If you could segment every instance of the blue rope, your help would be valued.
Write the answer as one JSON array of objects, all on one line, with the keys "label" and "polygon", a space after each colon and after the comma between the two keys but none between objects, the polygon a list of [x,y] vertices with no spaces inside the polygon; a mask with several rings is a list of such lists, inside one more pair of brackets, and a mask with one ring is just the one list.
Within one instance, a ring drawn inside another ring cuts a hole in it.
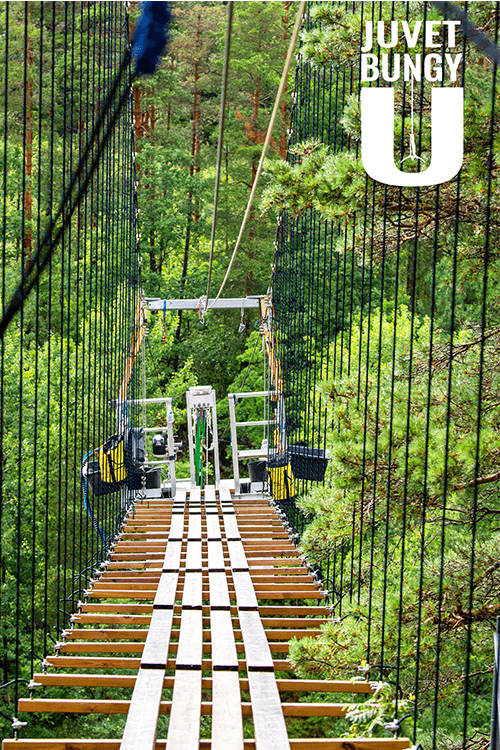
[{"label": "blue rope", "polygon": [[163,2],[146,0],[142,5],[142,13],[135,31],[132,46],[132,54],[136,62],[135,75],[153,74],[159,58],[165,46],[167,39],[167,33],[166,29],[171,15],[168,2]]},{"label": "blue rope", "polygon": [[[92,523],[92,524],[103,544],[105,553],[107,553],[109,547],[106,535],[99,524],[88,501],[88,481],[87,476],[82,472],[82,482],[83,502],[85,510]],[[82,466],[94,452],[93,449],[85,454],[82,460]]]}]

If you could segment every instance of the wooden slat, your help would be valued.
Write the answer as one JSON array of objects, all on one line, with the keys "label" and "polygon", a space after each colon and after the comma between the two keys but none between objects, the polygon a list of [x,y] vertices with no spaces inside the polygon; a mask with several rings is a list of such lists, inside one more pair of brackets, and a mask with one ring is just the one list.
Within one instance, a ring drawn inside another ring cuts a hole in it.
[{"label": "wooden slat", "polygon": [[[18,704],[19,711],[28,712],[49,712],[89,714],[126,714],[134,711],[134,702],[129,700],[61,699],[37,699],[21,698]],[[306,717],[344,717],[350,704],[314,703],[282,703],[283,716]],[[244,716],[252,716],[252,703],[241,702],[238,696],[238,711]],[[169,714],[172,706],[171,701],[159,701],[159,714]],[[210,715],[213,709],[213,703],[206,701],[201,703],[201,715]],[[224,674],[231,674],[230,670],[220,670],[214,673],[215,677],[222,672]],[[151,674],[157,673],[161,670],[151,670]],[[140,681],[136,681],[136,694]],[[237,678],[236,683],[239,692],[239,683]]]},{"label": "wooden slat", "polygon": [[166,669],[173,618],[173,610],[161,609],[156,609],[153,613],[150,627],[147,636],[141,662],[141,669]]},{"label": "wooden slat", "polygon": [[176,670],[186,670],[196,669],[201,670],[203,657],[203,644],[202,637],[203,633],[202,622],[202,614],[201,610],[185,609],[182,612],[180,633],[176,661]]},{"label": "wooden slat", "polygon": [[208,555],[208,569],[214,571],[224,571],[225,569],[223,549],[221,541],[207,541]]},{"label": "wooden slat", "polygon": [[233,577],[237,603],[240,610],[245,610],[258,609],[258,604],[255,592],[249,572],[233,572]]},{"label": "wooden slat", "polygon": [[[240,686],[237,672],[225,671],[218,671],[213,673],[212,702],[212,740],[211,747],[215,750],[243,750],[244,746],[243,733],[242,713],[240,699]],[[213,613],[217,615],[226,613]]]},{"label": "wooden slat", "polygon": [[204,489],[204,493],[205,505],[211,505],[215,504],[216,500],[216,493],[214,485],[207,485]]},{"label": "wooden slat", "polygon": [[213,609],[230,609],[230,601],[226,574],[222,572],[209,572],[209,581],[210,607]]},{"label": "wooden slat", "polygon": [[133,693],[122,740],[119,750],[154,750],[156,743],[156,728],[158,720],[163,684],[164,673],[160,670],[139,670]]},{"label": "wooden slat", "polygon": [[[387,738],[299,738],[290,740],[290,750],[405,750],[410,747],[410,741],[406,738],[395,739]],[[38,750],[38,748],[45,750],[102,750],[120,750],[120,740],[116,739],[83,740],[75,739],[25,739],[15,740],[5,739],[2,744],[3,750]],[[199,750],[211,750],[212,744],[210,739],[199,741]],[[244,750],[255,750],[256,746],[254,739],[244,739]],[[156,740],[156,750],[166,750],[166,740]]]},{"label": "wooden slat", "polygon": [[[51,673],[37,673],[33,675],[34,682],[47,686],[76,686],[134,688],[136,680],[136,675],[116,675]],[[334,693],[370,694],[374,691],[370,682],[354,682],[342,680],[305,680],[294,678],[296,679],[276,679],[279,692],[311,692]],[[212,678],[203,678],[203,689],[212,690]],[[248,691],[249,687],[247,678],[240,678],[240,689]],[[164,682],[164,688],[173,687],[173,677],[165,677]]]},{"label": "wooden slat", "polygon": [[169,542],[174,541],[181,541],[183,537],[184,525],[184,512],[180,513],[177,513],[172,516],[172,520],[168,540]]},{"label": "wooden slat", "polygon": [[228,541],[241,541],[241,536],[236,519],[235,513],[223,512],[223,518],[225,534]]},{"label": "wooden slat", "polygon": [[[47,659],[54,668],[75,669],[138,669],[140,666],[140,658],[132,657],[96,657],[60,656],[56,657],[52,656]],[[274,671],[291,671],[290,663],[285,659],[273,659]],[[202,670],[211,670],[212,666],[211,659],[203,659],[202,666]],[[174,659],[169,659],[167,666],[167,670],[174,669],[176,663]],[[242,658],[239,662],[239,671],[246,669],[246,663]],[[200,612],[195,609],[194,612]]]},{"label": "wooden slat", "polygon": [[176,571],[179,569],[181,556],[182,545],[182,541],[169,541],[166,550],[163,562],[163,571],[168,572]]},{"label": "wooden slat", "polygon": [[198,571],[202,571],[202,545],[201,541],[189,541],[187,545],[186,560],[185,566],[186,570]]},{"label": "wooden slat", "polygon": [[178,573],[170,572],[172,573],[162,573],[154,599],[153,605],[155,609],[159,608],[166,609],[172,609],[175,602],[175,598],[178,582]]},{"label": "wooden slat", "polygon": [[221,540],[221,532],[219,520],[218,515],[206,515],[207,540]]},{"label": "wooden slat", "polygon": [[248,673],[256,746],[257,750],[291,750],[285,722],[283,715],[280,698],[274,674],[266,672],[253,672]]},{"label": "wooden slat", "polygon": [[201,671],[179,670],[175,677],[171,711],[166,744],[167,750],[198,750],[199,745],[201,703],[201,688],[202,680]]},{"label": "wooden slat", "polygon": [[201,541],[202,537],[202,533],[201,516],[199,513],[194,513],[190,511],[188,525],[188,540],[192,540]]},{"label": "wooden slat", "polygon": [[248,571],[249,569],[248,562],[244,550],[243,545],[241,541],[228,541],[227,543],[229,554],[231,567],[233,571]]},{"label": "wooden slat", "polygon": [[238,659],[232,622],[230,612],[222,610],[212,610],[210,618],[211,636],[212,670],[238,670]]},{"label": "wooden slat", "polygon": [[184,588],[182,598],[182,608],[201,609],[202,605],[202,572],[186,572]]},{"label": "wooden slat", "polygon": [[245,654],[248,670],[265,670],[273,672],[273,661],[272,656],[262,623],[258,611],[239,611],[239,617],[245,650]]}]

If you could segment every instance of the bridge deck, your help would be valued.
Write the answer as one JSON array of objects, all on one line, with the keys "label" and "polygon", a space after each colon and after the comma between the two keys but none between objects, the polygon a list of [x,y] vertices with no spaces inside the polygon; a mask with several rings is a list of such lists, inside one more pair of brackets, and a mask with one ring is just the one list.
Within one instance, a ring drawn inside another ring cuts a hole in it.
[{"label": "bridge deck", "polygon": [[[349,703],[300,701],[308,693],[372,693],[369,682],[305,680],[293,678],[287,658],[290,639],[319,635],[321,625],[329,619],[322,592],[308,572],[267,498],[233,498],[226,483],[219,489],[179,488],[174,499],[150,498],[138,504],[128,518],[105,571],[93,585],[54,655],[46,658],[51,667],[33,679],[42,685],[44,696],[20,700],[19,711],[94,714],[127,714],[122,739],[32,739],[4,740],[3,749],[43,748],[47,750],[148,750],[161,749],[264,750],[331,750],[348,746],[352,750],[402,750],[410,745],[407,739],[288,738],[287,725],[291,717],[344,717]],[[129,699],[82,697],[87,689],[129,689]],[[47,698],[44,692],[63,687],[76,690],[76,698]],[[203,717],[209,717],[210,739],[199,736],[208,733]],[[167,713],[168,726],[158,720]]]}]

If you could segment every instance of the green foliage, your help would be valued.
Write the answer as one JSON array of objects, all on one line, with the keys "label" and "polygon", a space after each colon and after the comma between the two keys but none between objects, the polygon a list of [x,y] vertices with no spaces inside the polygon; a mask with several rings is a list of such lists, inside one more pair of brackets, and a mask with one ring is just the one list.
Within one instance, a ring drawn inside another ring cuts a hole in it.
[{"label": "green foliage", "polygon": [[[332,678],[340,673],[355,673],[366,658],[371,664],[400,662],[400,682],[407,697],[414,692],[415,643],[419,643],[421,732],[432,723],[433,677],[439,652],[440,713],[463,704],[462,675],[469,622],[473,622],[473,646],[470,671],[480,674],[491,661],[491,631],[498,611],[497,593],[500,581],[497,557],[500,534],[497,527],[500,442],[500,380],[497,376],[499,354],[496,328],[486,332],[482,359],[489,376],[483,384],[481,433],[478,444],[476,424],[481,341],[474,326],[456,333],[451,364],[448,337],[434,327],[430,360],[431,327],[429,319],[413,319],[403,306],[396,313],[372,316],[360,326],[360,335],[343,344],[346,363],[350,346],[350,368],[324,379],[319,387],[329,405],[331,466],[330,485],[318,486],[299,503],[310,519],[302,538],[302,550],[318,561],[340,554],[351,569],[351,591],[342,608],[342,618],[325,626],[318,643],[311,638],[294,642],[290,657],[300,676]],[[471,523],[476,527],[474,590],[471,598]],[[482,732],[488,728],[477,713],[472,725]],[[482,688],[477,690],[478,698],[488,700]],[[342,343],[335,343],[337,362]],[[452,732],[443,717],[442,729]],[[480,484],[474,489],[477,470]],[[443,536],[438,531],[444,519]]]}]

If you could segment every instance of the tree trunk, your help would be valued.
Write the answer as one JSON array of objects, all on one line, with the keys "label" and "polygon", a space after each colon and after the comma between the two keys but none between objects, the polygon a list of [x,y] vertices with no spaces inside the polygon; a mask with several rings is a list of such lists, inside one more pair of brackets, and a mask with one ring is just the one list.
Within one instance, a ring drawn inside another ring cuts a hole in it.
[{"label": "tree trunk", "polygon": [[[200,63],[201,13],[199,13],[197,18],[196,41],[195,49],[194,70],[193,105],[192,134],[192,161],[190,169],[191,177],[200,171],[199,159],[200,149],[200,111],[201,93],[198,84],[200,75],[199,71]],[[197,200],[195,197],[194,203],[193,222],[199,221],[199,209]]]}]

